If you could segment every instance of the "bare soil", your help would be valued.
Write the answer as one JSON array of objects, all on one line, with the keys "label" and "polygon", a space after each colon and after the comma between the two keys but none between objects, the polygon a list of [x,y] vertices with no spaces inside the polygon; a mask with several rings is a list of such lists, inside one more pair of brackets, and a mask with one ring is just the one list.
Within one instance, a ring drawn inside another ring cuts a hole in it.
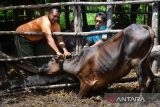
[{"label": "bare soil", "polygon": [[[139,92],[138,86],[139,86],[137,82],[127,82],[125,83],[114,83],[109,85],[106,89],[100,90],[93,90],[85,97],[87,98],[80,99],[78,98],[78,94],[79,88],[77,87],[66,89],[68,88],[61,89],[57,89],[39,90],[34,90],[26,92],[21,92],[11,93],[9,94],[5,92],[1,91],[0,92],[0,107],[123,107],[135,107],[135,104],[129,103],[124,104],[114,103],[110,102],[105,99],[105,93],[135,93]],[[158,107],[160,104],[156,104],[150,103],[152,104],[143,105],[143,107]],[[130,76],[131,77],[135,75],[135,73],[130,73],[129,77]]]}]

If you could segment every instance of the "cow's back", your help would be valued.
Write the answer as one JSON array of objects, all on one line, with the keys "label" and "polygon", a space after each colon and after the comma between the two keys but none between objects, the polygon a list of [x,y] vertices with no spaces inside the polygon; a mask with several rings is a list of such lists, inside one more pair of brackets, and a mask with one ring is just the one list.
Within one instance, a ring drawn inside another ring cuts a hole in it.
[{"label": "cow's back", "polygon": [[154,34],[153,30],[148,26],[142,25],[133,24],[128,27],[124,29],[125,39],[124,46],[125,44],[124,52],[127,57],[131,59],[138,58],[142,59],[141,60],[146,57],[147,57],[151,50],[153,46]]},{"label": "cow's back", "polygon": [[64,61],[63,65],[63,69],[67,72],[71,74],[75,74],[75,75],[80,72],[80,68],[81,70],[82,68],[86,63],[89,59],[93,58],[96,53],[98,47],[89,47],[91,48],[86,48],[81,51],[80,55],[77,56],[71,59],[68,59]]},{"label": "cow's back", "polygon": [[121,32],[120,32],[113,38],[100,47],[97,51],[94,60],[95,63],[93,67],[89,68],[92,70],[88,71],[85,71],[85,68],[82,69],[84,69],[84,74],[86,74],[85,72],[96,72],[92,74],[94,74],[96,78],[93,79],[97,80],[97,85],[101,85],[106,83],[106,84],[114,81],[128,74],[132,68],[134,68],[141,62],[147,58],[148,58],[149,53],[150,53],[153,46],[153,42],[154,36],[150,34],[155,34],[151,31],[150,27],[142,25],[132,24]]},{"label": "cow's back", "polygon": [[75,58],[70,60],[65,61],[63,65],[63,69],[67,72],[73,74],[80,79],[80,91],[79,93],[80,97],[84,96],[87,91],[91,88],[95,88],[102,87],[106,86],[107,84],[117,80],[128,74],[132,68],[136,67],[137,65],[142,68],[141,72],[144,76],[140,76],[144,79],[142,86],[143,86],[145,82],[153,81],[152,80],[150,67],[147,61],[149,55],[153,46],[154,33],[151,29],[150,27],[142,25],[133,24],[126,28],[122,31],[118,33],[105,43],[102,45],[98,47],[93,48],[89,48],[86,50],[81,52],[81,54]]},{"label": "cow's back", "polygon": [[[97,72],[103,72],[101,73],[107,72],[105,73],[110,72],[114,70],[114,71],[118,69],[123,68],[123,64],[127,66],[128,65],[130,66],[132,61],[132,60],[137,59],[141,60],[149,54],[153,45],[154,34],[150,29],[149,27],[142,25],[133,24],[131,25],[123,30],[124,31],[120,32],[117,34],[107,42],[98,49],[97,52],[95,61],[96,63],[95,65],[97,66],[96,69]],[[127,68],[131,68],[132,67],[127,67]]]}]

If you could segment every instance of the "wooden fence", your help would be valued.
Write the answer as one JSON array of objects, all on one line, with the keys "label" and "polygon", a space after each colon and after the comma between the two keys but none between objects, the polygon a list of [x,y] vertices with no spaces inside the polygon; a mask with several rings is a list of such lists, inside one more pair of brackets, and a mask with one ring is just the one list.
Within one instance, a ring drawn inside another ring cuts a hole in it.
[{"label": "wooden fence", "polygon": [[128,1],[112,1],[114,0],[110,1],[112,0],[105,2],[80,2],[80,0],[74,0],[74,2],[69,2],[53,3],[40,4],[36,5],[26,5],[14,6],[0,7],[0,10],[16,9],[27,9],[42,8],[50,7],[59,6],[80,6],[84,5],[91,6],[106,5],[104,6],[109,5],[117,5],[132,4],[140,4],[151,3],[155,3],[160,1],[158,0],[138,0],[130,1],[132,0]]},{"label": "wooden fence", "polygon": [[[60,35],[71,35],[77,37],[84,36],[88,36],[92,34],[112,33],[115,33],[120,31],[122,30],[109,30],[111,29],[112,21],[112,5],[117,5],[134,4],[141,4],[152,3],[152,27],[155,32],[156,36],[155,41],[154,40],[155,45],[158,45],[158,18],[159,14],[158,9],[158,2],[160,2],[160,0],[144,0],[126,1],[119,1],[107,0],[107,2],[80,2],[80,0],[73,0],[73,2],[68,2],[54,3],[50,3],[34,5],[24,5],[14,6],[0,7],[0,10],[17,9],[28,9],[41,8],[45,8],[57,6],[74,6],[74,15],[75,17],[74,22],[75,32],[53,32],[52,34],[57,36]],[[81,6],[84,6],[82,5],[93,6],[98,6],[102,5],[107,6],[108,10],[107,21],[107,25],[110,29],[106,31],[102,31],[88,32],[82,32],[81,12]],[[8,35],[6,34],[13,35],[18,35],[23,34],[30,35],[34,35],[38,33],[39,34],[44,34],[40,32],[30,32],[20,33],[13,31],[0,31],[0,35]],[[78,53],[80,52],[82,47],[79,41],[79,39],[77,39],[76,44],[76,54],[80,54]],[[152,71],[156,73],[158,69],[157,64],[159,63],[156,61],[154,61],[152,65]],[[4,58],[3,61],[5,61]],[[6,60],[7,62],[7,59]]]}]

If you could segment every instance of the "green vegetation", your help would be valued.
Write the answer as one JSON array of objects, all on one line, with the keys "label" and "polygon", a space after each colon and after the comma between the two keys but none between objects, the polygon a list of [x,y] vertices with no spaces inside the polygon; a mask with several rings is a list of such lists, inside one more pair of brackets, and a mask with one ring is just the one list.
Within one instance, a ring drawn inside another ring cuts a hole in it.
[{"label": "green vegetation", "polygon": [[66,27],[65,20],[65,14],[63,13],[61,13],[60,20],[60,26],[63,32],[63,29],[64,31]]},{"label": "green vegetation", "polygon": [[[147,24],[148,24],[149,21],[151,21],[151,17],[149,17],[149,14],[138,14],[136,13],[133,15],[131,15],[131,11],[134,6],[132,8],[130,4],[126,4],[128,5],[114,5],[113,8],[113,23],[115,24],[115,28],[123,28],[134,22],[133,19],[134,15],[135,16],[136,23]],[[31,19],[36,18],[44,14],[45,9],[36,9],[29,11],[31,12],[26,13],[26,10],[22,9],[17,11],[16,10],[16,14],[20,16],[20,18],[15,18],[14,19],[15,15],[13,10],[8,10],[4,11],[0,10],[0,22],[6,23],[4,22],[9,21],[17,22],[16,21],[12,19],[20,20],[23,22],[24,22],[29,18]],[[89,25],[93,25],[95,24],[94,20],[96,12],[101,11],[106,11],[107,9],[107,7],[105,6],[86,6],[85,9],[90,12],[88,13],[86,13],[87,23]],[[153,11],[148,9],[152,9],[150,5],[146,4],[141,4],[135,12],[140,12],[142,13],[150,11],[150,12]],[[65,12],[62,12],[61,14],[60,21],[60,25],[63,31],[64,30],[65,30],[67,26],[66,23],[65,16]],[[38,4],[46,3],[50,3],[54,1],[52,0],[32,0]],[[15,2],[13,1],[5,0],[1,2],[0,3],[1,7],[2,6],[6,3],[6,4],[11,5]],[[73,12],[70,12],[69,17],[69,19],[70,21],[74,19],[74,17]],[[66,11],[65,8],[65,6],[61,6],[62,9]],[[71,10],[73,9],[71,8],[70,8]],[[31,1],[30,4],[32,3]],[[21,0],[17,0],[19,1]],[[55,0],[57,1],[59,0]],[[100,1],[102,0],[98,0]],[[17,3],[19,3],[18,1]]]},{"label": "green vegetation", "polygon": [[95,23],[94,19],[95,21],[95,17],[96,13],[88,13],[86,14],[87,16],[87,21],[88,25],[94,25]]}]

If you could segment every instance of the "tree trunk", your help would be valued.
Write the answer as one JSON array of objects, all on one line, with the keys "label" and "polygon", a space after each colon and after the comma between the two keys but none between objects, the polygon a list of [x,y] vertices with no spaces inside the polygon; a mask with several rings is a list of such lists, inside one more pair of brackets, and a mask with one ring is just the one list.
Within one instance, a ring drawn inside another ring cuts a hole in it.
[{"label": "tree trunk", "polygon": [[71,29],[70,26],[69,13],[70,13],[69,10],[69,6],[65,6],[65,11],[64,9],[65,13],[65,18],[66,30],[70,30]]},{"label": "tree trunk", "polygon": [[[147,15],[148,19],[147,21],[147,25],[151,26],[152,17],[152,13],[148,13]],[[148,5],[148,12],[152,12],[152,6]]]},{"label": "tree trunk", "polygon": [[[134,12],[137,12],[138,8],[139,8],[140,4],[132,4],[131,7],[131,15],[130,16],[131,20],[131,24],[134,23],[136,23],[137,13]],[[133,12],[133,13],[132,14],[132,12]]]},{"label": "tree trunk", "polygon": [[[83,24],[83,31],[88,31],[88,26],[86,14],[86,10],[85,6],[81,6],[82,12]],[[88,0],[84,0],[82,1],[86,1]]]}]

